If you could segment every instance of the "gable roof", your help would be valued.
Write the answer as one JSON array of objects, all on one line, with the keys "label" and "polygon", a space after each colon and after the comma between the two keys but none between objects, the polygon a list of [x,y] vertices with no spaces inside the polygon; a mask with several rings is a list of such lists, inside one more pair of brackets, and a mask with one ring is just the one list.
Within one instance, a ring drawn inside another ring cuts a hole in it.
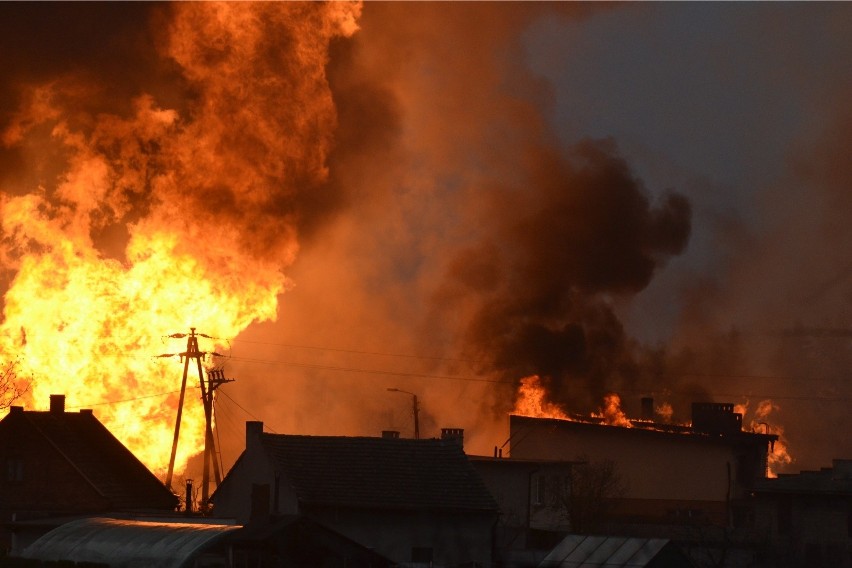
[{"label": "gable roof", "polygon": [[495,512],[498,506],[465,454],[459,441],[438,439],[395,439],[383,438],[283,435],[262,433],[260,437],[261,445],[276,470],[286,475],[301,502],[310,505],[331,505],[360,508],[401,509],[418,509]]},{"label": "gable roof", "polygon": [[101,495],[116,509],[175,509],[179,499],[157,479],[94,415],[91,410],[82,410],[78,413],[64,412],[64,409],[47,411],[25,411],[19,407],[12,407],[9,413],[0,423],[9,428],[28,428],[40,435]]}]

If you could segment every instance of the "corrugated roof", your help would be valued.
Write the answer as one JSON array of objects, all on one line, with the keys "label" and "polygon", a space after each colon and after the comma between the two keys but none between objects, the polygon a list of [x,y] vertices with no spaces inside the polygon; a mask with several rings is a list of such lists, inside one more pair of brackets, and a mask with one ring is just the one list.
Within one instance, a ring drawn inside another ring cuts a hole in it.
[{"label": "corrugated roof", "polygon": [[142,566],[153,568],[178,568],[217,539],[241,527],[230,525],[144,522],[101,518],[88,518],[64,524],[41,537],[23,551],[22,556],[27,558],[52,561],[63,560],[102,563],[117,568],[136,568]]},{"label": "corrugated roof", "polygon": [[285,474],[303,503],[318,505],[333,505],[354,507],[496,511],[497,505],[457,441],[436,439],[421,440],[376,438],[281,435],[263,433],[261,443],[277,468]]},{"label": "corrugated roof", "polygon": [[602,536],[569,535],[558,544],[539,564],[539,568],[550,568],[559,567],[564,568],[625,567],[646,567],[669,542],[669,539],[649,538],[637,538]]},{"label": "corrugated roof", "polygon": [[76,413],[66,412],[18,411],[10,413],[4,420],[25,420],[48,440],[98,492],[108,499],[112,507],[119,509],[136,508],[155,509],[174,509],[179,499],[170,491],[89,411]]}]

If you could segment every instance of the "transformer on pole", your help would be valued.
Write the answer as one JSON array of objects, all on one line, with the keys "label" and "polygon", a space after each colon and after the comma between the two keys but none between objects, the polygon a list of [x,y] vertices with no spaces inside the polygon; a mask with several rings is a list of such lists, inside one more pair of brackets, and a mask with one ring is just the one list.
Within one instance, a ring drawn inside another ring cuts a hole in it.
[{"label": "transformer on pole", "polygon": [[[187,337],[187,346],[185,351],[178,354],[184,365],[173,440],[166,480],[166,486],[172,489],[172,483],[186,387],[191,359],[195,360],[205,417],[205,437],[203,467],[203,476],[201,490],[201,506],[202,510],[206,507],[209,496],[209,482],[210,462],[212,461],[216,486],[221,482],[221,478],[212,427],[213,415],[214,391],[221,385],[234,380],[226,379],[222,369],[210,369],[205,380],[202,365],[202,359],[208,355],[218,356],[218,353],[210,353],[201,351],[198,344],[198,337],[212,339],[211,336],[199,333],[192,327],[189,334],[178,333],[167,336],[176,339]],[[160,357],[169,357],[175,354],[164,354]]]}]

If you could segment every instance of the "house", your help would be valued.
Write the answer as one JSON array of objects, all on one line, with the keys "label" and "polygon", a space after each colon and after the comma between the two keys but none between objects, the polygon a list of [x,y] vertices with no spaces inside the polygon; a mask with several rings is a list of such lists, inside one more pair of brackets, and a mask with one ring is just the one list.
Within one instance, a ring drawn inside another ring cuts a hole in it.
[{"label": "house", "polygon": [[570,498],[573,469],[579,462],[569,461],[527,460],[511,458],[469,455],[468,458],[497,502],[499,513],[499,518],[495,533],[495,548],[496,560],[504,565],[525,565],[536,566],[543,555],[570,530]]},{"label": "house", "polygon": [[612,474],[618,477],[619,491],[607,496],[612,506],[610,517],[614,524],[607,532],[629,530],[648,532],[650,526],[658,525],[657,535],[664,535],[666,526],[705,526],[728,527],[738,511],[745,507],[749,492],[756,482],[766,478],[768,452],[777,439],[776,435],[743,431],[741,426],[742,416],[734,412],[731,404],[698,403],[693,405],[693,420],[690,426],[661,424],[648,420],[631,420],[628,425],[610,425],[595,417],[578,417],[571,419],[534,418],[514,415],[510,416],[511,457],[516,459],[585,460],[592,466],[613,466]]},{"label": "house", "polygon": [[465,455],[460,438],[424,439],[284,435],[263,433],[263,422],[248,422],[246,426],[246,448],[211,498],[216,516],[232,517],[242,524],[271,515],[302,515],[374,551],[396,563],[422,563],[434,566],[491,566],[492,532],[497,519],[497,505]]},{"label": "house", "polygon": [[4,528],[0,536],[4,550],[20,550],[30,542],[70,517],[111,512],[128,512],[153,513],[174,511],[179,499],[97,420],[92,411],[66,412],[64,395],[51,395],[49,411],[28,411],[14,405],[0,423],[0,461],[3,465],[3,482],[0,486],[0,516]]},{"label": "house", "polygon": [[753,515],[745,522],[767,545],[763,566],[819,566],[852,567],[852,460],[835,459],[832,466],[816,471],[803,471],[797,474],[781,474],[776,478],[763,479],[753,486]]}]

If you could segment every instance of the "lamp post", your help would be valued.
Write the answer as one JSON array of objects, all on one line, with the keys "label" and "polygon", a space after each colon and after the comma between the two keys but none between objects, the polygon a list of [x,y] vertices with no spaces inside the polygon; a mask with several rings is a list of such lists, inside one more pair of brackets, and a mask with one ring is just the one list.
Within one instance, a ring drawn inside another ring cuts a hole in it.
[{"label": "lamp post", "polygon": [[413,405],[414,427],[414,439],[420,439],[419,424],[419,411],[418,398],[416,394],[410,392],[395,388],[388,388],[387,390],[390,392],[395,392],[412,395],[413,399]]}]

